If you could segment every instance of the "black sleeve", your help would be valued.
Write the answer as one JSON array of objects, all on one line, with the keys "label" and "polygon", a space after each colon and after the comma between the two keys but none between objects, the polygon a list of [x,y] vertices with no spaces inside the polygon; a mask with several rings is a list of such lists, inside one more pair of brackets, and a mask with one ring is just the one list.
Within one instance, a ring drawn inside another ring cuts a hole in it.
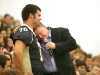
[{"label": "black sleeve", "polygon": [[76,41],[71,35],[68,29],[64,29],[64,27],[59,34],[61,37],[59,40],[61,40],[57,43],[56,44],[56,50],[58,54],[60,53],[64,53],[69,52],[76,49],[77,47]]},{"label": "black sleeve", "polygon": [[26,46],[30,45],[30,44],[32,40],[32,36],[31,31],[27,28],[25,31],[23,28],[19,28],[15,34],[13,36],[13,42],[15,43],[16,40],[20,40],[26,44]]}]

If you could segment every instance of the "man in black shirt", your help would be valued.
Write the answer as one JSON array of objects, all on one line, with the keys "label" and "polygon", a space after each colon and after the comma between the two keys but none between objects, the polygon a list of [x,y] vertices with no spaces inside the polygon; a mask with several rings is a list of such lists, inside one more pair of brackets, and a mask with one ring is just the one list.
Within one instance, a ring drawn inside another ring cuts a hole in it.
[{"label": "man in black shirt", "polygon": [[41,55],[41,51],[40,44],[39,44],[33,31],[33,28],[37,26],[40,22],[41,18],[40,15],[41,17],[41,10],[38,6],[30,4],[29,4],[25,6],[22,11],[22,15],[23,23],[16,32],[14,36],[13,37],[14,45],[15,43],[14,50],[14,58],[15,68],[19,70],[22,75],[24,74],[22,73],[27,74],[28,72],[32,72],[35,75],[43,75],[43,71],[44,69],[43,64],[43,60]]}]

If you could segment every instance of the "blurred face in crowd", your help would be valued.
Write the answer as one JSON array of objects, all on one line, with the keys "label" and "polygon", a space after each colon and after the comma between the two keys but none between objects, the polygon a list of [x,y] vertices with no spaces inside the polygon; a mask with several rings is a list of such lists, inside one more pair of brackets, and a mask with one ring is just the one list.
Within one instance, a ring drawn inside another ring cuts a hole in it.
[{"label": "blurred face in crowd", "polygon": [[86,62],[87,67],[91,67],[92,65],[92,58],[86,58],[85,64]]},{"label": "blurred face in crowd", "polygon": [[85,54],[83,53],[79,53],[79,60],[84,61],[85,59]]},{"label": "blurred face in crowd", "polygon": [[2,36],[7,36],[7,34],[6,30],[2,30],[1,33]]},{"label": "blurred face in crowd", "polygon": [[39,40],[43,40],[47,38],[49,33],[49,30],[44,26],[40,26],[42,27],[37,27],[35,31],[34,31],[36,35]]},{"label": "blurred face in crowd", "polygon": [[96,66],[94,66],[91,70],[92,73],[95,74],[100,75],[100,68]]},{"label": "blurred face in crowd", "polygon": [[12,32],[11,28],[7,28],[7,35],[9,38]]},{"label": "blurred face in crowd", "polygon": [[12,39],[8,38],[8,47],[12,47],[13,46],[13,42]]},{"label": "blurred face in crowd", "polygon": [[8,59],[4,67],[4,69],[0,64],[0,72],[4,70],[10,69],[10,61]]},{"label": "blurred face in crowd", "polygon": [[13,25],[14,21],[14,18],[12,17],[10,17],[9,24],[12,25]]},{"label": "blurred face in crowd", "polygon": [[9,59],[10,62],[10,66],[11,64],[11,57],[9,55],[5,54],[5,56],[7,56],[10,60]]},{"label": "blurred face in crowd", "polygon": [[81,73],[85,72],[86,71],[86,67],[83,65],[84,66],[79,66],[77,69],[78,72]]},{"label": "blurred face in crowd", "polygon": [[20,26],[20,22],[19,21],[15,21],[14,23],[14,27]]},{"label": "blurred face in crowd", "polygon": [[100,64],[100,59],[95,59],[93,62],[93,64]]},{"label": "blurred face in crowd", "polygon": [[3,47],[0,47],[0,55],[4,55]]},{"label": "blurred face in crowd", "polygon": [[8,23],[10,24],[11,17],[9,16],[7,16],[4,20]]}]

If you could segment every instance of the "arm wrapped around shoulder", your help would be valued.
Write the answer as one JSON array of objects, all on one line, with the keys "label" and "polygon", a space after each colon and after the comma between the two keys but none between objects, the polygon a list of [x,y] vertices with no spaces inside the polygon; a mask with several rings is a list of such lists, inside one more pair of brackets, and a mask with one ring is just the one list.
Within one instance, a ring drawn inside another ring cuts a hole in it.
[{"label": "arm wrapped around shoulder", "polygon": [[68,29],[62,28],[61,28],[58,35],[61,35],[58,37],[58,41],[60,42],[56,43],[56,48],[57,54],[62,53],[70,52],[71,51],[76,49],[77,48],[77,44],[76,41],[71,35]]}]

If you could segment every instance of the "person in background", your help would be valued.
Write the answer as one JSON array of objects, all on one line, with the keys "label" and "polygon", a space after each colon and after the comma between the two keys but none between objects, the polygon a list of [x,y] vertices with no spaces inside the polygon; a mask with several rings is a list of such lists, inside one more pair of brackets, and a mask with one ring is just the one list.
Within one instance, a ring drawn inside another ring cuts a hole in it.
[{"label": "person in background", "polygon": [[84,61],[78,60],[76,62],[76,72],[77,70],[80,74],[80,75],[84,74],[85,75],[86,73],[86,63]]},{"label": "person in background", "polygon": [[14,63],[12,57],[12,55],[8,52],[4,52],[4,55],[8,57],[10,61],[10,68],[13,69],[14,69]]},{"label": "person in background", "polygon": [[7,32],[6,27],[4,27],[0,29],[0,34],[3,36],[7,36]]},{"label": "person in background", "polygon": [[5,14],[3,19],[9,26],[10,24],[11,16],[9,14]]},{"label": "person in background", "polygon": [[15,20],[13,24],[14,26],[14,28],[21,25],[19,20]]},{"label": "person in background", "polygon": [[89,72],[90,72],[90,69],[93,64],[93,60],[91,54],[88,54],[85,59],[86,67],[87,65],[86,71]]},{"label": "person in background", "polygon": [[91,71],[86,74],[87,75],[100,75],[100,64],[95,64],[91,66],[90,70]]},{"label": "person in background", "polygon": [[0,33],[0,42],[4,48],[4,44],[3,37]]},{"label": "person in background", "polygon": [[10,26],[6,26],[7,36],[10,37],[12,33],[13,29],[12,30]]},{"label": "person in background", "polygon": [[93,64],[100,64],[100,57],[98,56],[94,56],[93,59]]},{"label": "person in background", "polygon": [[13,40],[7,36],[5,36],[4,38],[3,36],[4,44],[4,48],[8,51],[6,52],[10,52],[10,54],[13,50],[14,46],[13,44]]},{"label": "person in background", "polygon": [[0,42],[0,55],[4,55],[3,46]]},{"label": "person in background", "polygon": [[0,72],[2,72],[4,70],[10,69],[10,63],[9,58],[3,55],[0,55]]}]

